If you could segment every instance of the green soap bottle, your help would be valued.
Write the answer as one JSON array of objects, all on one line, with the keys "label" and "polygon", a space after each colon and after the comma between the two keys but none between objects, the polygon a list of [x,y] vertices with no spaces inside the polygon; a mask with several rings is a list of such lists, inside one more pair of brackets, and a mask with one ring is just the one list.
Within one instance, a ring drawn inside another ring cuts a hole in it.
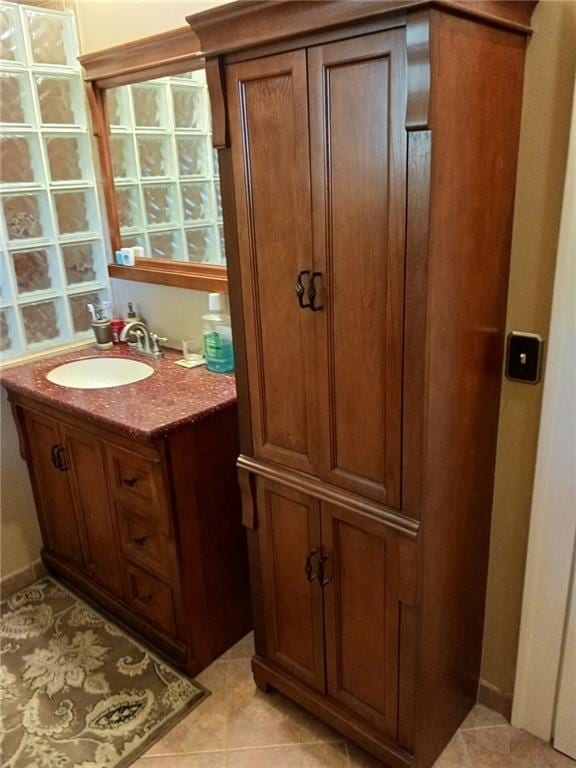
[{"label": "green soap bottle", "polygon": [[234,356],[230,316],[222,311],[222,295],[217,293],[209,293],[209,313],[203,316],[203,338],[205,359],[208,370],[215,372],[230,372],[234,370]]}]

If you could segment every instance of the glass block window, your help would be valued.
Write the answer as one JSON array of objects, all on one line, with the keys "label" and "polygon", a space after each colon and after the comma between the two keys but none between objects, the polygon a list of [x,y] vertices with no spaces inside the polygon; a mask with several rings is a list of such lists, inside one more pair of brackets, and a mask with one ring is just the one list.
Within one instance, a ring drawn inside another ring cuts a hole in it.
[{"label": "glass block window", "polygon": [[74,25],[73,14],[0,2],[0,356],[5,359],[92,335],[86,304],[108,298],[107,261],[100,210],[94,175],[94,166]]},{"label": "glass block window", "polygon": [[220,190],[217,161],[211,142],[211,122],[207,87],[204,69],[175,77],[159,79],[107,91],[107,108],[111,129],[111,153],[122,242],[125,247],[142,246],[147,257],[225,265],[225,257]]}]

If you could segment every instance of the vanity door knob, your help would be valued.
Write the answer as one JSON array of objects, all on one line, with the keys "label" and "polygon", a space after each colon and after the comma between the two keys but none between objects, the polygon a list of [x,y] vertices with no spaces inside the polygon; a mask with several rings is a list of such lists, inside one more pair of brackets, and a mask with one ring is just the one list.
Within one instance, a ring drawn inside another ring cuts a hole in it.
[{"label": "vanity door knob", "polygon": [[143,537],[136,537],[132,539],[133,544],[140,548],[144,547],[149,537],[145,536],[141,536]]},{"label": "vanity door knob", "polygon": [[150,595],[145,595],[143,596],[137,595],[136,598],[137,601],[145,605],[148,605],[153,599],[153,594],[148,594]]},{"label": "vanity door knob", "polygon": [[134,487],[138,481],[138,478],[134,477],[130,478],[122,478],[122,484],[129,487]]}]

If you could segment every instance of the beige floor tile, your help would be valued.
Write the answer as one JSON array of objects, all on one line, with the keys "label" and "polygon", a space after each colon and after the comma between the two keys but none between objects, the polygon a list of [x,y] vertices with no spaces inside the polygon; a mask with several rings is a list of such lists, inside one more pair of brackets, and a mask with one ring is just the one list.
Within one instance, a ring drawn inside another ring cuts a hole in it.
[{"label": "beige floor tile", "polygon": [[198,676],[197,680],[211,692],[210,696],[181,721],[150,749],[147,755],[174,755],[211,750],[224,749],[226,745],[227,693],[227,668],[228,662],[217,661]]},{"label": "beige floor tile", "polygon": [[505,727],[487,728],[462,731],[461,735],[465,743],[473,768],[574,768],[576,762],[560,754],[547,744],[527,733],[518,729],[509,726]]},{"label": "beige floor tile", "polygon": [[467,752],[466,747],[460,733],[456,733],[453,738],[447,746],[434,765],[434,768],[472,768]]},{"label": "beige floor tile", "polygon": [[254,654],[254,639],[253,632],[251,632],[243,638],[228,650],[224,657],[227,659],[251,659]]},{"label": "beige floor tile", "polygon": [[249,660],[232,660],[227,662],[229,672],[228,705],[228,744],[229,748],[290,745],[318,741],[338,741],[342,739],[340,735],[277,692],[266,694],[255,688]]},{"label": "beige floor tile", "polygon": [[343,742],[326,744],[308,744],[289,747],[275,747],[230,751],[228,757],[228,768],[346,768],[348,764],[346,749]]},{"label": "beige floor tile", "polygon": [[498,726],[509,726],[508,721],[500,714],[482,705],[478,704],[471,711],[460,727],[461,730],[465,729]]},{"label": "beige floor tile", "polygon": [[226,768],[226,752],[213,752],[188,755],[172,756],[161,756],[143,757],[134,764],[132,768]]}]

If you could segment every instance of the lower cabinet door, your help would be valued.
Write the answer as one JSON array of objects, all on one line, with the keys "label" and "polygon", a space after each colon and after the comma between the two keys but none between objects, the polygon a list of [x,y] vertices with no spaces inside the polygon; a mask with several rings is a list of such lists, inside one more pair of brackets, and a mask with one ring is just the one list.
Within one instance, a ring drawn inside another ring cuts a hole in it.
[{"label": "lower cabinet door", "polygon": [[258,524],[264,607],[267,655],[269,659],[312,688],[324,692],[325,686],[322,588],[320,583],[321,539],[319,502],[306,495],[259,477],[257,483]]},{"label": "lower cabinet door", "polygon": [[83,551],[80,532],[70,482],[70,465],[61,431],[57,422],[45,416],[26,411],[25,420],[32,457],[32,465],[31,470],[36,487],[37,503],[42,520],[46,547],[53,553],[69,563],[79,568],[84,568]]},{"label": "lower cabinet door", "polygon": [[111,592],[119,597],[123,596],[119,551],[108,494],[102,449],[99,439],[85,432],[67,427],[63,427],[66,449],[70,462],[71,477],[78,513],[82,521],[86,547],[86,568],[89,575],[98,581]]},{"label": "lower cabinet door", "polygon": [[326,637],[327,693],[394,739],[397,735],[399,636],[399,575],[398,536],[394,531],[378,522],[342,508],[322,503],[322,538],[325,560],[323,570]]}]

